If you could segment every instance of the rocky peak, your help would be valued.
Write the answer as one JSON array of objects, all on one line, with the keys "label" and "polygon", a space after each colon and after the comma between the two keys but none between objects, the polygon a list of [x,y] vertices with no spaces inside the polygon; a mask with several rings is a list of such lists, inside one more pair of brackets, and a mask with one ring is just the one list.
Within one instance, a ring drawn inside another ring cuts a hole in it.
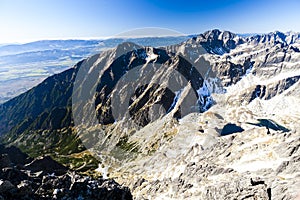
[{"label": "rocky peak", "polygon": [[217,29],[213,29],[215,30],[211,30],[199,35],[198,36],[193,38],[197,42],[201,44],[209,53],[214,53],[220,55],[224,55],[222,54],[227,53],[232,49],[233,49],[238,45],[243,43],[244,42],[242,38],[241,38],[235,34],[228,31],[221,31]]},{"label": "rocky peak", "polygon": [[223,32],[217,29],[212,29],[214,30],[207,31],[202,34],[199,34],[205,36],[203,37],[209,40],[215,40],[219,38],[219,37],[222,33]]},{"label": "rocky peak", "polygon": [[[104,72],[97,87],[96,100],[96,108],[100,123],[107,124],[115,122],[113,110],[111,112],[111,106],[113,103],[113,97],[120,96],[120,99],[134,99],[129,95],[136,95],[134,102],[119,102],[120,104],[129,109],[129,113],[144,122],[138,123],[139,124],[145,125],[150,122],[147,116],[148,112],[152,112],[151,106],[158,103],[156,99],[164,99],[162,105],[167,112],[170,109],[175,97],[175,93],[183,89],[184,87],[183,83],[191,82],[191,86],[196,98],[202,98],[203,100],[199,106],[201,111],[204,111],[203,106],[207,104],[207,108],[209,107],[206,98],[209,98],[209,94],[204,95],[197,92],[203,85],[203,78],[193,65],[181,56],[177,55],[170,55],[163,49],[159,49],[147,47],[139,49],[135,49],[116,59]],[[132,71],[139,73],[136,79],[136,83],[132,83],[132,77],[128,83],[120,78],[131,76]],[[174,82],[172,78],[176,72],[178,77],[175,78],[178,82]],[[118,116],[122,116],[122,112],[117,114]],[[143,88],[140,92],[136,91]],[[119,68],[123,65],[123,69]],[[192,103],[196,104],[196,100]],[[181,85],[177,83],[180,81]],[[142,57],[138,55],[144,55]],[[129,91],[132,91],[132,94]]]},{"label": "rocky peak", "polygon": [[300,39],[300,33],[294,32],[290,32],[292,31],[286,33],[287,37],[286,38],[286,42],[289,44],[295,44],[299,43]]},{"label": "rocky peak", "polygon": [[290,45],[295,43],[299,41],[300,37],[300,34],[295,32],[290,32],[284,33],[279,31],[275,31],[267,34],[263,34],[259,35],[251,36],[245,39],[249,42],[254,42],[258,44],[262,44],[267,45],[265,44],[271,45],[275,45],[280,44],[284,46]]},{"label": "rocky peak", "polygon": [[217,29],[212,29],[214,30],[207,31],[202,34],[199,35],[201,36],[207,40],[211,40],[209,41],[216,40],[221,40],[225,41],[226,40],[231,40],[238,36],[237,35],[229,31],[221,31]]}]

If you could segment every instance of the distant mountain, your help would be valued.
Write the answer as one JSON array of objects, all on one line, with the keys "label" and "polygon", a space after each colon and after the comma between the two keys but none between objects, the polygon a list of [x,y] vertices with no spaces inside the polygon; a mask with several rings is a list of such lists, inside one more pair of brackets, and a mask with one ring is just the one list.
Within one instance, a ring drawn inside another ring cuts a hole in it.
[{"label": "distant mountain", "polygon": [[138,199],[152,198],[157,199],[164,197],[172,199],[234,199],[251,197],[259,199],[292,199],[296,197],[300,186],[299,172],[300,142],[299,138],[300,102],[300,72],[299,68],[300,54],[300,34],[275,32],[266,34],[243,37],[228,31],[211,30],[180,42],[162,47],[153,47],[127,42],[78,62],[74,67],[55,75],[49,77],[32,89],[0,105],[0,134],[5,145],[14,145],[33,156],[44,154],[51,155],[54,159],[75,170],[93,173],[95,169],[105,177],[113,177],[130,188],[134,197]]}]

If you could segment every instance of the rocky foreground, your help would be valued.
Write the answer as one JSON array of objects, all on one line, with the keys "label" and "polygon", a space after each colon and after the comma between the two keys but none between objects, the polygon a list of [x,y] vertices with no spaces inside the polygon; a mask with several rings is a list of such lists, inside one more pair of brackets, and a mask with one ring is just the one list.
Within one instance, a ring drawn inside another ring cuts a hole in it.
[{"label": "rocky foreground", "polygon": [[[175,127],[183,131],[175,137],[173,141],[167,144],[154,155],[146,159],[140,158],[139,162],[132,163],[127,167],[120,168],[120,174],[128,174],[129,178],[123,175],[123,181],[131,188],[136,199],[175,199],[262,199],[266,200],[277,199],[284,199],[288,200],[295,199],[300,193],[300,137],[298,132],[286,132],[270,130],[270,132],[264,127],[251,127],[246,131],[233,134],[221,137],[208,137],[201,133],[201,115],[194,114],[182,120]],[[212,121],[217,120],[217,115],[210,113]],[[188,143],[184,143],[184,139],[191,137]],[[127,173],[124,173],[124,168],[126,168]],[[241,127],[247,128],[245,124]]]},{"label": "rocky foreground", "polygon": [[0,200],[13,200],[56,199],[74,200],[75,199],[91,199],[89,200],[99,199],[104,200],[113,199],[117,200],[122,199],[126,200],[133,199],[129,189],[120,185],[111,179],[101,179],[103,178],[94,179],[90,177],[77,174],[68,170],[67,168],[51,159],[50,157],[42,157],[32,160],[16,148],[12,147],[6,148],[1,147],[0,162]]}]

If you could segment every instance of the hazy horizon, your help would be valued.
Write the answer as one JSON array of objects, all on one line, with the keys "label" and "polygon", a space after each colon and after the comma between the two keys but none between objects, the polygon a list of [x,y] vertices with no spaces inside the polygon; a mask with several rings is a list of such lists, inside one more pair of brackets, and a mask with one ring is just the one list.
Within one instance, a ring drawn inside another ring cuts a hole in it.
[{"label": "hazy horizon", "polygon": [[[148,38],[154,37],[152,38],[159,37],[178,37],[176,36],[169,35],[165,35],[163,36],[141,36],[121,37],[110,36],[96,37],[71,37],[51,38],[39,38],[31,40],[27,40],[12,42],[0,43],[0,46],[11,45],[19,45],[32,43],[42,41],[48,41],[63,40],[67,41],[68,40],[106,40],[115,38],[118,39],[122,39],[133,38],[131,39],[140,38],[145,38],[150,37]],[[254,35],[259,34],[257,35],[263,34],[267,34],[269,33],[278,31],[284,33],[293,32],[300,33],[300,32],[294,31],[293,30],[287,31],[273,30],[275,31],[259,33],[255,32],[251,33],[249,32],[241,33],[237,33],[229,30],[225,30],[219,29],[221,31],[229,31],[238,35]],[[182,36],[188,36],[197,35],[213,29],[209,29],[198,33],[193,33],[185,34]]]},{"label": "hazy horizon", "polygon": [[227,30],[238,34],[267,33],[275,31],[287,32],[290,31],[300,32],[300,24],[294,21],[300,17],[298,10],[300,6],[300,2],[295,0],[288,0],[283,2],[278,0],[266,0],[262,1],[256,0],[251,1],[241,0],[229,0],[223,1],[219,0],[211,1],[193,0],[189,1],[175,0],[172,1],[168,0],[163,1],[155,0],[131,0],[127,1],[115,0],[108,1],[96,0],[29,0],[25,1],[19,0],[0,0],[0,21],[2,26],[0,34],[0,44],[15,43],[26,43],[39,40],[95,38],[104,39],[129,30],[146,27],[159,27],[174,30],[187,35],[198,34],[213,29]]}]

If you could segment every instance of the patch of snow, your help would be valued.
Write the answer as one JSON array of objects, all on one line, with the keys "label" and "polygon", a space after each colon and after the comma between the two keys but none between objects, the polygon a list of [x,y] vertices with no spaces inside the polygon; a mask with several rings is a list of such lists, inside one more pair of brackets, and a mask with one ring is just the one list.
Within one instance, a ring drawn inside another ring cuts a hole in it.
[{"label": "patch of snow", "polygon": [[253,65],[250,65],[252,66],[248,68],[245,73],[244,77],[250,74],[253,69]]},{"label": "patch of snow", "polygon": [[213,103],[213,98],[211,97],[211,93],[215,91],[222,92],[223,94],[224,90],[219,88],[218,88],[216,83],[217,79],[211,78],[210,78],[203,81],[203,86],[197,90],[198,98],[197,103],[202,106],[205,111],[209,109],[209,108]]},{"label": "patch of snow", "polygon": [[158,55],[153,53],[148,53],[146,58],[146,62],[149,62],[158,58]]},{"label": "patch of snow", "polygon": [[207,86],[207,81],[205,80],[204,79],[203,86],[197,90],[197,92],[199,96],[200,98],[200,96],[204,96],[205,97],[210,95],[210,92]]},{"label": "patch of snow", "polygon": [[217,78],[206,78],[208,79],[204,80],[206,86],[210,92],[210,93],[214,93],[221,94],[225,93],[227,91],[221,86],[219,86],[219,84],[220,80]]},{"label": "patch of snow", "polygon": [[98,166],[98,168],[94,170],[97,172],[101,173],[103,177],[103,179],[108,179],[108,168],[110,167],[105,166],[101,166],[103,165],[99,163]]},{"label": "patch of snow", "polygon": [[54,195],[56,195],[60,193],[60,192],[64,192],[63,191],[62,189],[54,189],[53,194]]},{"label": "patch of snow", "polygon": [[167,112],[168,113],[174,108],[180,97],[183,90],[183,89],[180,90],[175,92],[175,96],[171,105]]},{"label": "patch of snow", "polygon": [[291,77],[300,76],[300,70],[290,70],[292,71],[284,72],[283,72],[278,75],[276,75],[267,79],[264,79],[250,74],[247,76],[246,76],[240,81],[232,87],[230,86],[232,89],[232,91],[236,90],[237,91],[236,87],[244,88],[253,86],[258,85],[267,85],[283,80]]},{"label": "patch of snow", "polygon": [[222,55],[227,52],[222,48],[220,47],[217,48],[216,47],[213,51],[220,55]]}]

